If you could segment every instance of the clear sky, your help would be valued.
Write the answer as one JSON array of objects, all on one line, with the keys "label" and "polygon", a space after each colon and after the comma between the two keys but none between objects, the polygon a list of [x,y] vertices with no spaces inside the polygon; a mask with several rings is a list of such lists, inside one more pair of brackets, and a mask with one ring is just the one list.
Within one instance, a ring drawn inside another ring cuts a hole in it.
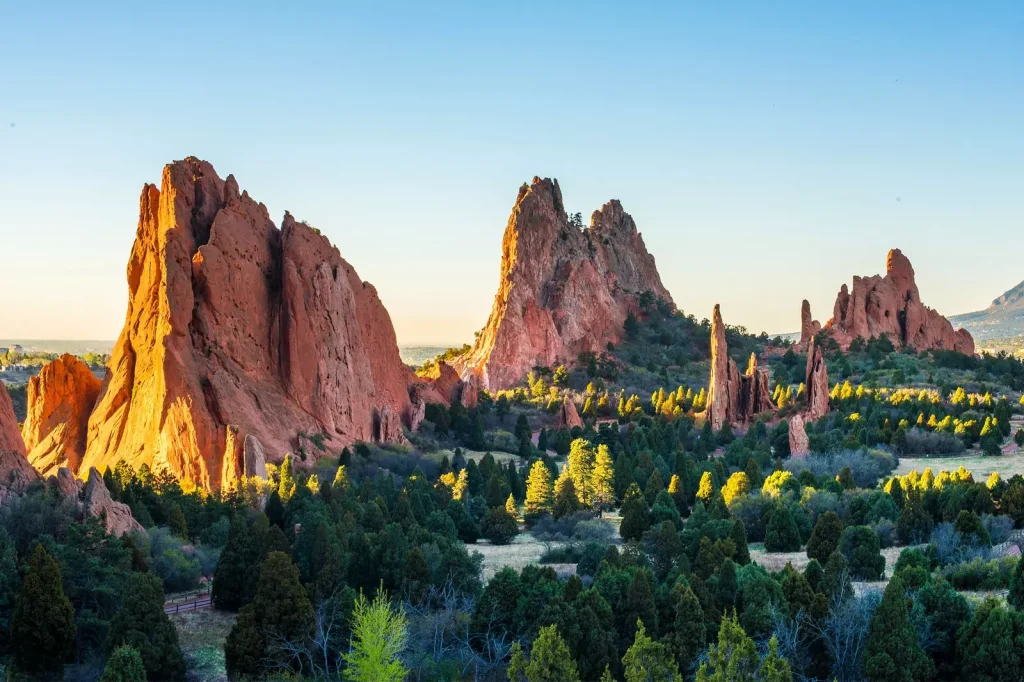
[{"label": "clear sky", "polygon": [[883,271],[886,250],[897,245],[913,260],[924,302],[949,315],[977,309],[1024,278],[1024,2],[795,3],[620,3],[192,3],[20,3],[0,3],[0,338],[115,338],[126,307],[125,266],[135,232],[140,186],[159,180],[162,164],[191,154],[209,160],[223,177],[230,173],[279,220],[284,209],[320,228],[383,297],[402,343],[467,342],[486,320],[497,284],[501,235],[520,184],[535,175],[558,177],[568,209],[588,215],[608,199],[619,198],[634,217],[678,306],[703,318],[721,301],[725,321],[772,332],[797,330],[802,297],[823,322],[843,281]]}]

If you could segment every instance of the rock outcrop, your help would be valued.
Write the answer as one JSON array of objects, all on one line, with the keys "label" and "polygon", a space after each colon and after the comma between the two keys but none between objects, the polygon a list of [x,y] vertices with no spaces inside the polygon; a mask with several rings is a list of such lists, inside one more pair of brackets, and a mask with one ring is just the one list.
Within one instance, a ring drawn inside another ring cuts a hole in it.
[{"label": "rock outcrop", "polygon": [[559,428],[564,428],[571,429],[575,427],[583,427],[584,423],[578,412],[575,404],[570,398],[566,397],[563,401],[559,409],[556,426]]},{"label": "rock outcrop", "polygon": [[716,431],[726,424],[745,424],[758,414],[778,409],[772,401],[767,370],[758,369],[756,355],[751,355],[746,373],[740,374],[736,363],[729,357],[724,325],[719,307],[716,303],[711,322],[711,369],[707,397],[707,406],[704,416]]},{"label": "rock outcrop", "polygon": [[28,453],[28,461],[44,477],[55,474],[60,467],[65,466],[75,470],[79,467],[86,449],[89,416],[98,396],[101,383],[84,362],[68,353],[42,368],[37,376],[30,378],[27,391],[27,416],[22,428],[22,434]]},{"label": "rock outcrop", "polygon": [[144,463],[211,490],[246,468],[244,446],[250,434],[259,440],[267,461],[280,462],[300,432],[325,434],[334,447],[373,438],[384,408],[401,417],[410,409],[406,370],[400,359],[392,323],[373,286],[364,282],[321,233],[286,214],[280,229],[270,220],[266,207],[240,191],[233,175],[222,181],[208,162],[190,158],[165,166],[160,188],[146,184],[141,195],[138,231],[128,266],[129,303],[125,326],[113,350],[108,372],[89,420],[85,454],[75,473],[112,466],[122,459],[137,468]]},{"label": "rock outcrop", "polygon": [[790,455],[793,457],[803,457],[809,454],[809,439],[805,427],[805,420],[801,414],[795,414],[789,419],[788,428]]},{"label": "rock outcrop", "polygon": [[147,534],[143,526],[135,520],[128,505],[113,500],[99,471],[94,468],[89,469],[87,482],[83,483],[67,467],[61,467],[48,480],[48,484],[54,487],[62,497],[71,502],[83,516],[102,519],[107,533],[117,536],[133,533]]},{"label": "rock outcrop", "polygon": [[647,291],[671,303],[671,296],[662,283],[653,259],[634,223],[618,201],[610,201],[592,215],[589,227],[581,230],[568,220],[557,180],[534,178],[531,184],[523,184],[504,232],[499,286],[490,316],[471,350],[454,363],[463,378],[469,373],[479,376],[482,388],[494,390],[507,388],[521,381],[533,367],[575,362],[580,352],[603,350],[608,342],[619,340],[625,320],[639,295]]},{"label": "rock outcrop", "polygon": [[829,387],[826,366],[821,348],[815,344],[813,338],[809,342],[805,375],[806,417],[807,421],[813,421],[825,415],[829,410]]},{"label": "rock outcrop", "polygon": [[381,444],[392,443],[407,444],[408,442],[404,434],[401,418],[399,414],[389,405],[385,405],[374,417],[374,441]]},{"label": "rock outcrop", "polygon": [[801,310],[801,329],[799,342],[797,343],[799,349],[806,349],[811,340],[821,329],[821,324],[812,318],[809,301],[805,299],[802,303]]},{"label": "rock outcrop", "polygon": [[855,338],[867,339],[887,335],[897,348],[910,347],[917,351],[944,349],[970,354],[975,352],[974,340],[966,329],[954,330],[950,321],[921,302],[913,268],[910,262],[898,248],[888,252],[885,276],[854,277],[852,291],[843,283],[835,303],[832,318],[824,326],[844,350]]},{"label": "rock outcrop", "polygon": [[479,392],[479,378],[474,374],[468,371],[465,377],[461,378],[455,368],[443,360],[439,360],[428,367],[420,374],[415,377],[416,384],[410,389],[411,399],[415,402],[418,398],[425,403],[440,402],[448,406],[454,403],[459,403],[467,408],[477,407]]},{"label": "rock outcrop", "polygon": [[26,458],[26,449],[17,422],[12,402],[4,384],[0,381],[0,505],[5,504],[9,498],[22,494],[34,482],[40,478]]}]

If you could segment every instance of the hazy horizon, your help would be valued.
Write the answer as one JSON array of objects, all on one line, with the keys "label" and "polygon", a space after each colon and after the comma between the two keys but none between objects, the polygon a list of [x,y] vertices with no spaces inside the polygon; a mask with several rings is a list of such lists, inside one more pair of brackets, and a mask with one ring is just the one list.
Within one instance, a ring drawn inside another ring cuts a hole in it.
[{"label": "hazy horizon", "polygon": [[536,175],[558,178],[567,210],[588,215],[613,197],[633,216],[679,308],[702,319],[720,302],[725,322],[775,334],[798,330],[801,299],[809,299],[815,319],[828,320],[838,288],[856,275],[883,273],[887,249],[900,247],[915,266],[922,301],[947,316],[979,310],[1024,278],[1014,243],[1024,219],[1019,187],[1024,171],[1024,51],[1019,49],[1024,7],[1015,3],[944,7],[929,4],[834,6],[798,3],[779,8],[750,3],[741,10],[670,5],[546,7],[540,22],[535,11],[472,6],[407,4],[388,13],[324,4],[297,8],[83,6],[59,3],[58,8],[23,5],[6,9],[0,33],[0,89],[15,96],[0,104],[0,197],[5,225],[0,272],[0,335],[38,339],[117,338],[128,300],[125,275],[143,182],[158,182],[163,164],[192,154],[210,161],[222,177],[230,174],[279,221],[286,209],[320,229],[382,297],[402,346],[468,343],[487,320],[498,282],[502,234],[520,184]]}]

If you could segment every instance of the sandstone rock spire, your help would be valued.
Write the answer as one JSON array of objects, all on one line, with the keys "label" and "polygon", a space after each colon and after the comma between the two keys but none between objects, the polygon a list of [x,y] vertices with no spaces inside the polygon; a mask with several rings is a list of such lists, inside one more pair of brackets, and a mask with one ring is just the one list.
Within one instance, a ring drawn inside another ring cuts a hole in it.
[{"label": "sandstone rock spire", "polygon": [[504,233],[499,284],[490,316],[470,352],[454,362],[461,375],[477,374],[482,387],[493,390],[507,388],[522,380],[534,366],[574,362],[580,352],[603,350],[609,341],[618,341],[625,320],[640,294],[648,292],[671,303],[672,298],[661,282],[655,263],[633,221],[617,200],[610,201],[592,215],[589,227],[581,230],[568,219],[557,180],[535,178],[520,189]]},{"label": "sandstone rock spire", "polygon": [[757,414],[776,409],[770,394],[768,372],[758,368],[756,355],[751,355],[746,373],[741,375],[736,364],[729,356],[724,324],[721,317],[720,306],[716,303],[711,320],[711,364],[705,418],[710,421],[713,429],[717,430],[726,424],[742,424],[748,422]]}]

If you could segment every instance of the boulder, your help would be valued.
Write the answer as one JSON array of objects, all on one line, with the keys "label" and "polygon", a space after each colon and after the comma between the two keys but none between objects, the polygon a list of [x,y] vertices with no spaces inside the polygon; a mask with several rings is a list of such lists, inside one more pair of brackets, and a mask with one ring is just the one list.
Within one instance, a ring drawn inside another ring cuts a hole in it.
[{"label": "boulder", "polygon": [[531,184],[522,184],[504,233],[499,285],[490,316],[470,351],[453,362],[463,377],[468,369],[480,377],[480,387],[489,390],[506,389],[522,381],[532,367],[575,363],[580,352],[603,352],[608,342],[619,341],[628,312],[637,308],[637,298],[646,291],[672,304],[672,298],[661,282],[655,263],[633,221],[617,200],[610,201],[592,215],[589,228],[582,230],[568,219],[557,180],[534,178]]},{"label": "boulder", "polygon": [[809,439],[805,427],[805,420],[801,414],[795,414],[789,419],[789,435],[790,453],[792,457],[806,457],[809,453]]},{"label": "boulder", "polygon": [[704,418],[710,421],[713,429],[719,430],[726,424],[743,424],[749,422],[758,414],[777,409],[771,397],[768,372],[758,368],[756,355],[751,354],[746,372],[741,375],[735,362],[729,357],[724,325],[719,307],[716,303],[711,322],[711,367]]},{"label": "boulder", "polygon": [[409,407],[407,371],[400,358],[391,321],[374,288],[362,280],[325,236],[286,213],[280,229],[270,220],[266,207],[240,191],[233,175],[222,180],[209,163],[192,157],[165,166],[160,187],[145,185],[141,197],[138,230],[128,266],[129,301],[125,324],[112,353],[108,373],[89,419],[85,454],[75,473],[94,467],[101,470],[123,460],[138,468],[143,463],[206,489],[216,489],[243,470],[244,444],[250,435],[258,439],[266,461],[281,462],[298,432],[323,433],[337,447],[374,437],[379,410],[387,405],[395,415],[405,414]]},{"label": "boulder", "polygon": [[584,423],[578,412],[575,404],[570,398],[566,397],[560,406],[557,421],[557,427],[571,429],[575,427],[583,427]]},{"label": "boulder", "polygon": [[854,339],[888,336],[897,348],[910,347],[917,351],[932,350],[954,350],[967,354],[975,354],[974,338],[965,330],[954,330],[950,322],[936,311],[925,306],[921,301],[912,265],[899,249],[892,249],[887,256],[885,276],[854,277],[852,292],[844,283],[839,291],[833,311],[833,318],[826,323],[825,327],[842,348],[846,349]]},{"label": "boulder", "polygon": [[82,506],[84,511],[88,516],[101,518],[105,523],[106,530],[110,535],[120,536],[135,532],[146,534],[145,530],[133,517],[130,509],[126,504],[114,501],[104,483],[102,475],[96,468],[90,468],[82,499]]},{"label": "boulder", "polygon": [[51,480],[55,488],[63,497],[77,499],[81,492],[83,487],[81,481],[75,478],[74,474],[70,470],[65,467],[59,468],[55,477],[48,479],[48,484]]},{"label": "boulder", "polygon": [[100,390],[101,383],[84,362],[68,353],[41,368],[38,375],[30,379],[27,392],[27,416],[22,428],[22,433],[28,453],[28,461],[44,477],[54,474],[60,467],[67,466],[74,470],[78,469],[86,449],[89,416]]},{"label": "boulder", "polygon": [[815,344],[813,337],[809,344],[805,374],[806,416],[807,420],[813,421],[827,414],[829,410],[829,387],[826,366],[821,348]]}]

